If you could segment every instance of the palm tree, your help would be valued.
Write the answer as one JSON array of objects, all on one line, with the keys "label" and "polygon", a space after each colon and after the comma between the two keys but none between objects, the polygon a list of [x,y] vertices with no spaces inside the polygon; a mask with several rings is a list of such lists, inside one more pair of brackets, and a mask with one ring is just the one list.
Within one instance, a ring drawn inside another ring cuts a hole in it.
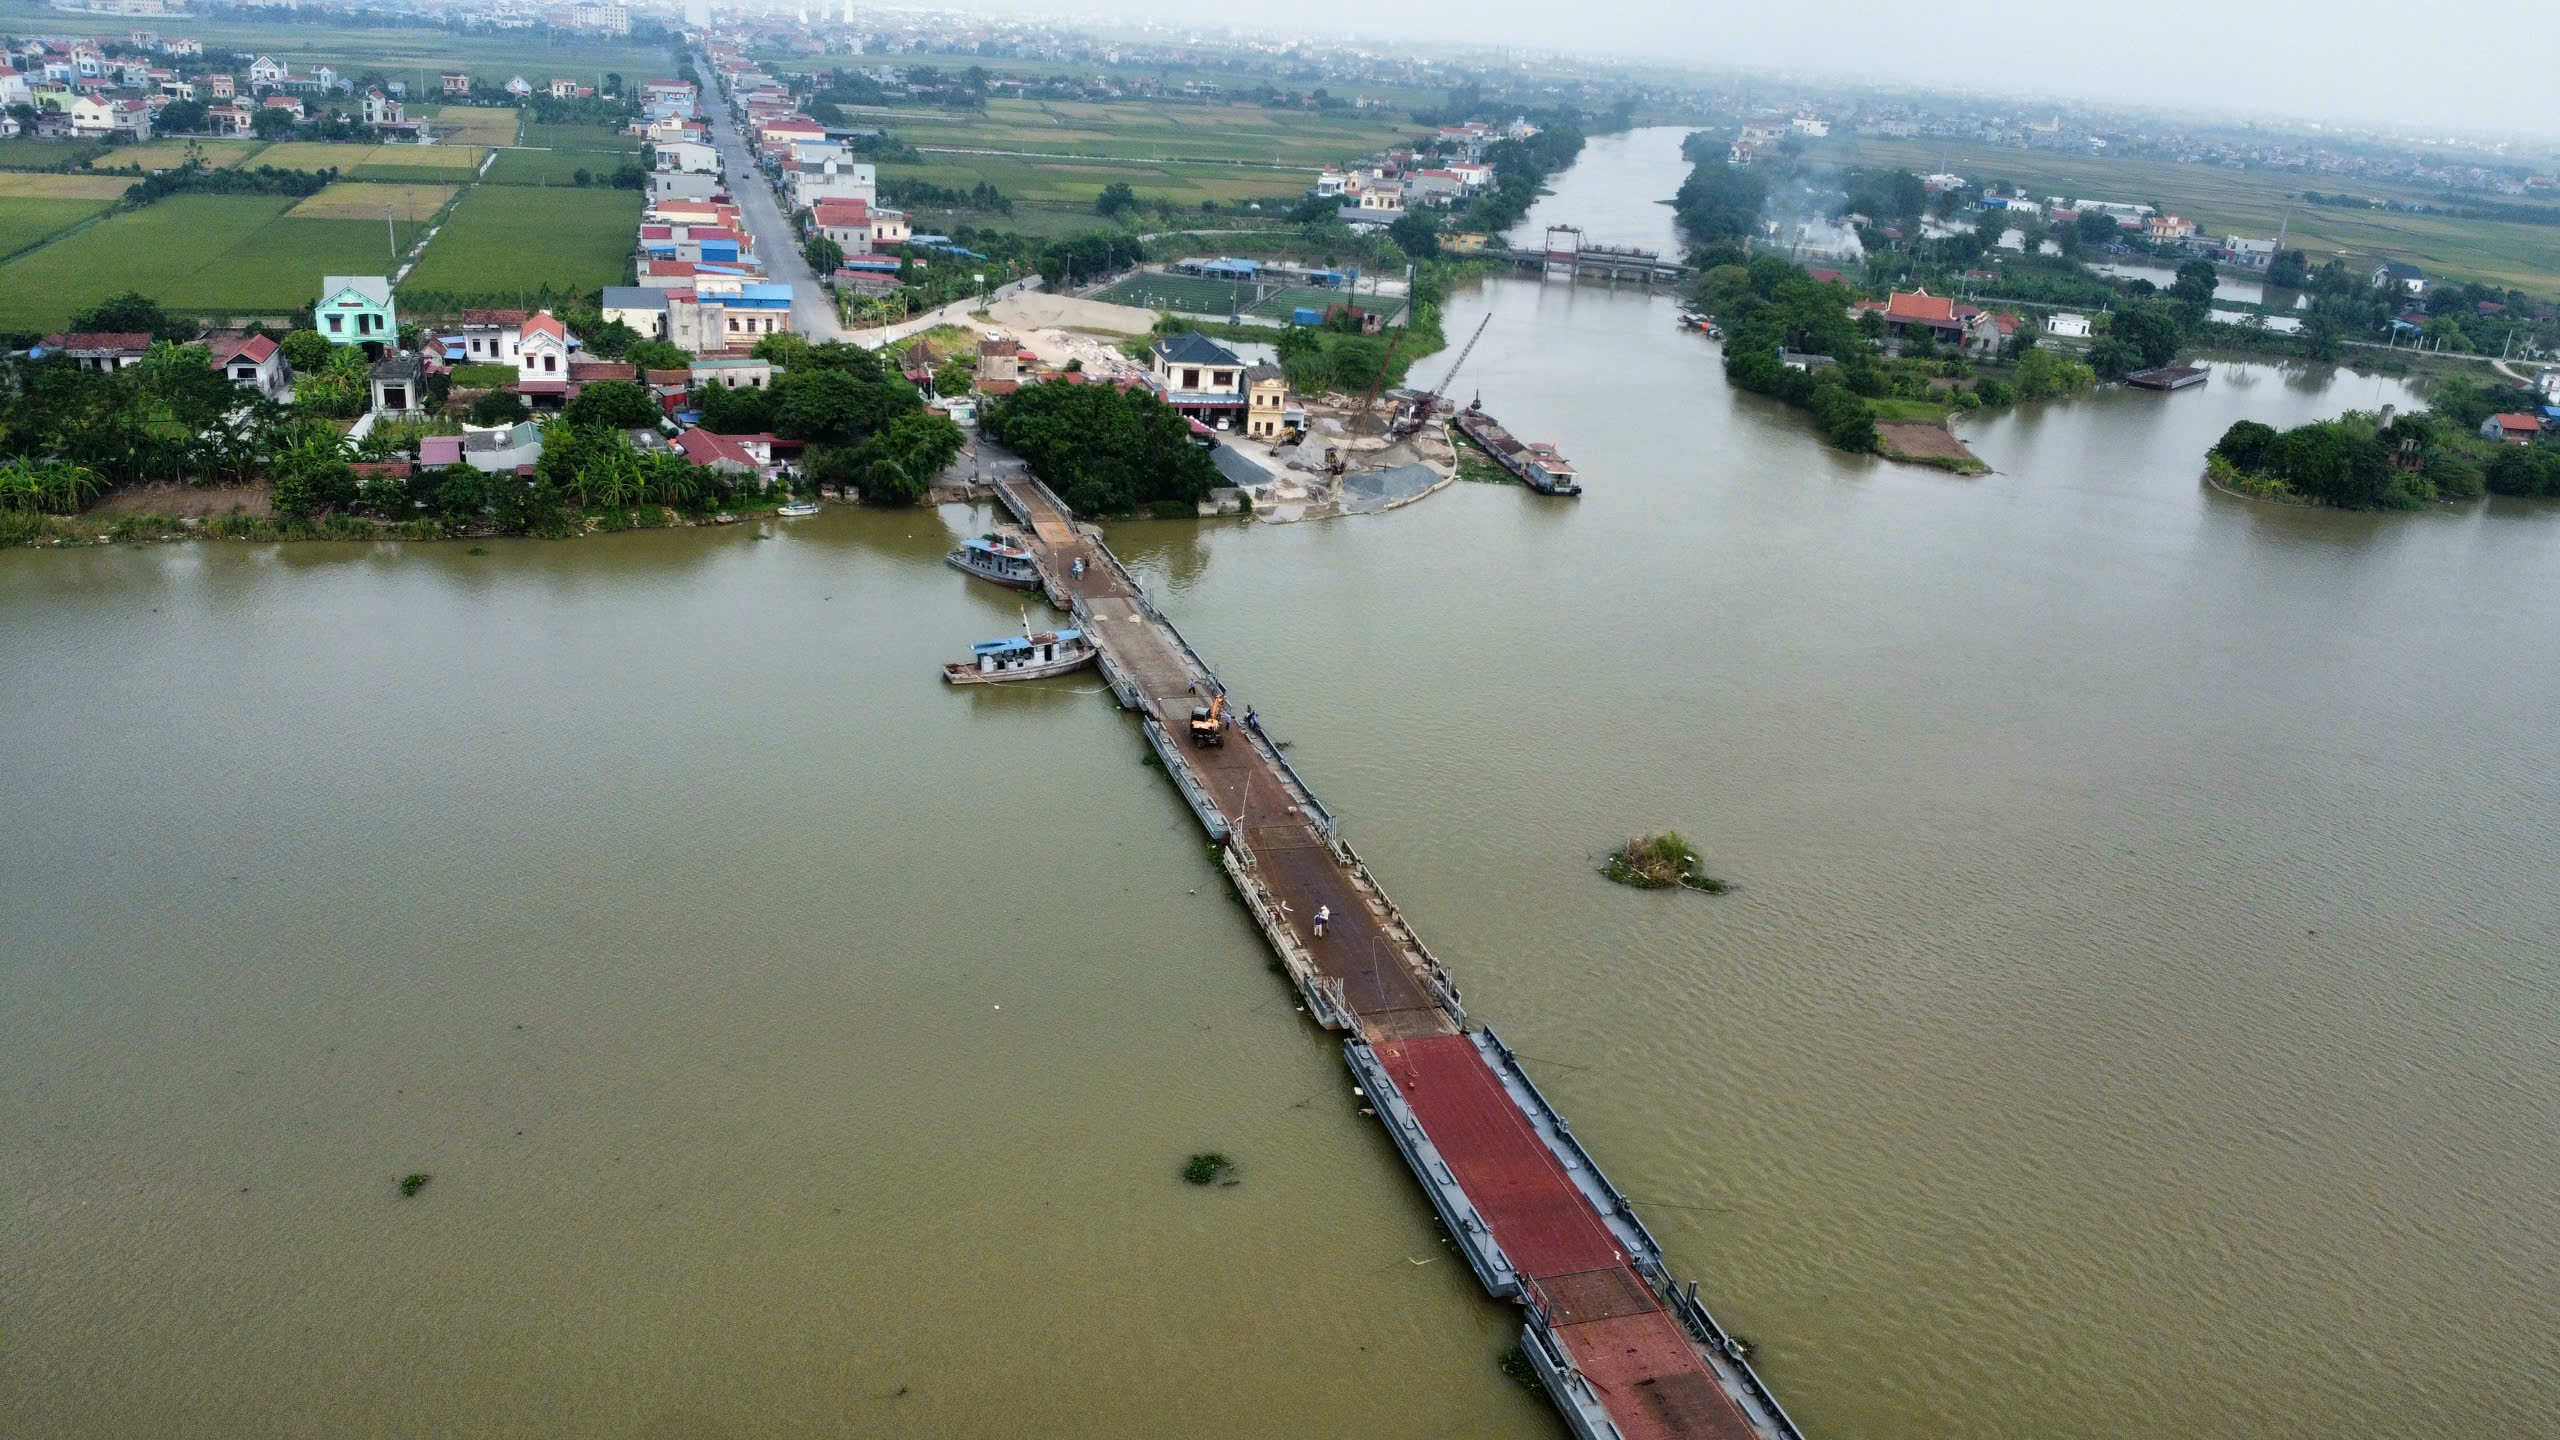
[{"label": "palm tree", "polygon": [[704,490],[704,471],[681,456],[665,450],[646,456],[641,463],[644,493],[648,499],[663,505],[681,505],[699,498]]}]

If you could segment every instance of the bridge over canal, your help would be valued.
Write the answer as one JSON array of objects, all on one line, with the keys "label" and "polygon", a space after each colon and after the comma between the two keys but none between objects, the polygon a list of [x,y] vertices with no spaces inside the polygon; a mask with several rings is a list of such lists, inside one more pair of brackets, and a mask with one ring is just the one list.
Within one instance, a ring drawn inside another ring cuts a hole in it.
[{"label": "bridge over canal", "polygon": [[[1796,1427],[1689,1285],[1675,1281],[1653,1236],[1497,1035],[1468,1025],[1458,988],[1340,833],[1334,817],[1257,724],[1238,724],[1222,747],[1183,744],[1190,706],[1221,691],[1217,676],[1099,538],[1036,478],[1001,479],[997,496],[1026,528],[1051,600],[1071,610],[1100,651],[1103,674],[1222,853],[1222,865],[1320,1025],[1343,1034],[1347,1064],[1472,1270],[1490,1294],[1524,1307],[1523,1349],[1574,1433],[1588,1440],[1803,1440]],[[1332,910],[1327,934],[1317,938],[1309,921],[1321,906]]]}]

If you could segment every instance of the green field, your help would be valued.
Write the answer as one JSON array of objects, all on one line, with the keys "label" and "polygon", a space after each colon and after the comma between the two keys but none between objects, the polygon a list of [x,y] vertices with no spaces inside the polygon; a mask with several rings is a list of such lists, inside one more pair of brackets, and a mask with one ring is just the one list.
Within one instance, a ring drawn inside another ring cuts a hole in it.
[{"label": "green field", "polygon": [[1286,320],[1300,307],[1321,309],[1347,299],[1346,292],[1292,285],[1242,285],[1229,281],[1149,272],[1135,275],[1089,297],[1106,302],[1196,315],[1223,316],[1234,313],[1240,304],[1243,314]]},{"label": "green field", "polygon": [[465,296],[503,297],[530,294],[546,286],[555,291],[589,289],[621,283],[634,242],[642,198],[637,192],[607,189],[481,185],[464,194],[402,288]]},{"label": "green field", "polygon": [[1127,183],[1140,198],[1196,207],[1202,200],[1281,202],[1293,202],[1312,183],[1312,172],[1266,170],[1211,163],[1163,163],[1132,161],[1036,160],[997,156],[930,155],[923,164],[892,163],[879,166],[882,181],[915,180],[963,191],[984,180],[1018,203],[1073,205],[1089,210],[1105,185]]},{"label": "green field", "polygon": [[2315,263],[2334,255],[2362,265],[2383,258],[2413,261],[2434,274],[2492,282],[2544,296],[2560,295],[2560,227],[2424,216],[2304,204],[2293,198],[2303,191],[2368,193],[2386,199],[2443,201],[2445,197],[2323,176],[2227,169],[2162,161],[2092,157],[1978,145],[1946,150],[1928,144],[1859,138],[1816,144],[1806,153],[1843,165],[1894,166],[1936,171],[1944,164],[1975,183],[2014,181],[2036,195],[2156,203],[2199,224],[2204,234],[2272,237],[2284,222],[2289,244],[2308,251]]},{"label": "green field", "polygon": [[[1260,83],[1263,78],[1200,66],[1076,63],[1071,67],[1077,77],[1101,75],[1121,80],[1144,79],[1177,86],[1186,81],[1204,81],[1240,90]],[[897,65],[929,65],[957,73],[977,65],[997,74],[1045,78],[1070,68],[1061,62],[981,56],[960,53],[918,52],[897,55]],[[1433,102],[1441,97],[1441,91],[1421,86],[1365,85],[1350,89],[1337,85],[1332,92],[1346,100],[1384,101],[1402,109]],[[806,71],[847,63],[842,57],[799,55],[781,51],[749,51],[750,56],[775,71]],[[1305,87],[1273,81],[1282,90]]]},{"label": "green field", "polygon": [[852,108],[846,114],[857,123],[882,123],[901,141],[927,149],[987,149],[1035,155],[1114,160],[1244,162],[1265,167],[1310,168],[1357,157],[1420,132],[1420,126],[1376,117],[1356,119],[1241,105],[1172,105],[1142,102],[1066,103],[999,99],[979,113],[903,108]]},{"label": "green field", "polygon": [[119,167],[136,164],[147,171],[178,168],[193,155],[199,156],[208,167],[225,168],[239,165],[265,147],[266,142],[257,140],[193,140],[178,138],[155,140],[145,145],[120,147],[100,161],[101,165]]},{"label": "green field", "polygon": [[0,196],[0,258],[11,256],[110,208],[112,200],[60,199]]},{"label": "green field", "polygon": [[381,220],[285,218],[292,197],[189,195],[126,212],[0,266],[0,330],[41,330],[61,325],[80,307],[129,289],[154,297],[172,312],[204,318],[283,314],[313,298],[326,273],[380,273],[386,268],[390,243]]},{"label": "green field", "polygon": [[599,125],[563,125],[526,123],[520,144],[529,147],[572,151],[615,152],[627,156],[636,156],[641,148],[641,137],[625,134],[615,127]]},{"label": "green field", "polygon": [[564,150],[509,149],[498,151],[485,178],[490,184],[523,186],[574,185],[577,170],[587,170],[594,185],[606,185],[615,169],[635,161],[631,153]]},{"label": "green field", "polygon": [[0,169],[18,169],[39,170],[80,163],[105,154],[109,147],[99,143],[43,140],[20,137],[0,140]]}]

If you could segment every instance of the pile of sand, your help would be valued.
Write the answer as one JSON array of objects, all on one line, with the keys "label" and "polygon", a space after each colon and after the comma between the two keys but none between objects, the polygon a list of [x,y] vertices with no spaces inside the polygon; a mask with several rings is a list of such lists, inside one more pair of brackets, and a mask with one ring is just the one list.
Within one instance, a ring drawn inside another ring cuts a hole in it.
[{"label": "pile of sand", "polygon": [[1056,328],[1136,335],[1152,332],[1157,316],[1150,310],[1042,292],[1029,292],[1008,297],[993,304],[989,313],[995,322],[1017,331]]}]

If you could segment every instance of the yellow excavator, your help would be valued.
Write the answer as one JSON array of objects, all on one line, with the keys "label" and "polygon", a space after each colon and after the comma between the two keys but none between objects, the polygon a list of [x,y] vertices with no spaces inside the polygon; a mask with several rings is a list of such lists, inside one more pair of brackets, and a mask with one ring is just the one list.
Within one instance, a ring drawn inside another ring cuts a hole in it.
[{"label": "yellow excavator", "polygon": [[1227,718],[1227,699],[1222,693],[1214,697],[1206,704],[1193,706],[1189,723],[1190,739],[1193,746],[1222,747]]}]

